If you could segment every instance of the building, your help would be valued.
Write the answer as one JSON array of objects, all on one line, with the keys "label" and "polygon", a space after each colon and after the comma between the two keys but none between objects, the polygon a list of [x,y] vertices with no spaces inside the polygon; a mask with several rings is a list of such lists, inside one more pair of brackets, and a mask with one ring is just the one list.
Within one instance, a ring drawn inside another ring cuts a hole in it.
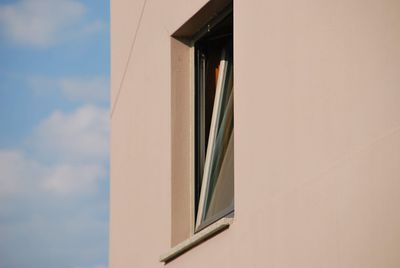
[{"label": "building", "polygon": [[400,2],[387,0],[372,1],[252,0],[245,1],[207,0],[131,1],[111,0],[111,63],[112,67],[110,261],[110,268],[195,267],[339,268],[400,267]]}]

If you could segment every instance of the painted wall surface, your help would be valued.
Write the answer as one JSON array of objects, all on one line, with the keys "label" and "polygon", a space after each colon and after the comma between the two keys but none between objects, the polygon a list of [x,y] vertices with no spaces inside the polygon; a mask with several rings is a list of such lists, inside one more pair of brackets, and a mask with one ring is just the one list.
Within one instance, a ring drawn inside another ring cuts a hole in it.
[{"label": "painted wall surface", "polygon": [[[391,0],[266,0],[234,1],[235,113],[235,220],[230,228],[167,264],[171,268],[223,267],[326,268],[349,267],[353,268],[400,267],[400,2]],[[112,72],[112,100],[110,264],[111,268],[148,268],[165,266],[157,259],[171,247],[171,34],[208,1],[202,0],[147,0],[133,50],[132,44],[144,1],[111,0]]]}]

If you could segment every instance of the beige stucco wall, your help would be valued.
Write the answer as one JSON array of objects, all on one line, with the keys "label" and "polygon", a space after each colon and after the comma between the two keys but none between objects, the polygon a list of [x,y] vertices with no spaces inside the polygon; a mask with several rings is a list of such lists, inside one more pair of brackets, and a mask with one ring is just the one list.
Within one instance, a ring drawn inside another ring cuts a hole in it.
[{"label": "beige stucco wall", "polygon": [[[191,267],[272,267],[276,268],[347,267],[355,268],[400,267],[400,2],[391,0],[295,0],[247,0],[234,2],[235,91],[235,221],[230,228],[167,264],[170,268]],[[171,239],[171,34],[208,1],[202,0],[147,0],[135,45],[131,52],[131,46],[143,1],[111,0],[112,74],[111,193],[110,268],[141,268],[162,267],[157,258],[170,248]]]}]

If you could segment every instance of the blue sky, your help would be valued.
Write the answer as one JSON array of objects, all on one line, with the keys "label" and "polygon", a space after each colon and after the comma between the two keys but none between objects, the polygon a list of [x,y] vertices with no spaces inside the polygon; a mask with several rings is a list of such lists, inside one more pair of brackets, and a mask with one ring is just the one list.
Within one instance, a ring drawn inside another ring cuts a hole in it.
[{"label": "blue sky", "polygon": [[108,227],[109,150],[108,146],[109,126],[109,1],[69,0],[0,0],[0,268],[23,268],[27,267],[54,268],[94,268],[107,267]]}]

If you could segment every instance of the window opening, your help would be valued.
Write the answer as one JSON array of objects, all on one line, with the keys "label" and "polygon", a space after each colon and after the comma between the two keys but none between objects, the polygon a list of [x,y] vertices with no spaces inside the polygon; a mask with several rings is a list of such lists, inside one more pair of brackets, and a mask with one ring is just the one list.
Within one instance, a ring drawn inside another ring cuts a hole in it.
[{"label": "window opening", "polygon": [[195,42],[195,162],[195,198],[196,232],[221,218],[233,214],[234,206],[234,149],[233,82],[233,16],[231,11],[217,24],[212,27],[208,26],[208,32]]}]

